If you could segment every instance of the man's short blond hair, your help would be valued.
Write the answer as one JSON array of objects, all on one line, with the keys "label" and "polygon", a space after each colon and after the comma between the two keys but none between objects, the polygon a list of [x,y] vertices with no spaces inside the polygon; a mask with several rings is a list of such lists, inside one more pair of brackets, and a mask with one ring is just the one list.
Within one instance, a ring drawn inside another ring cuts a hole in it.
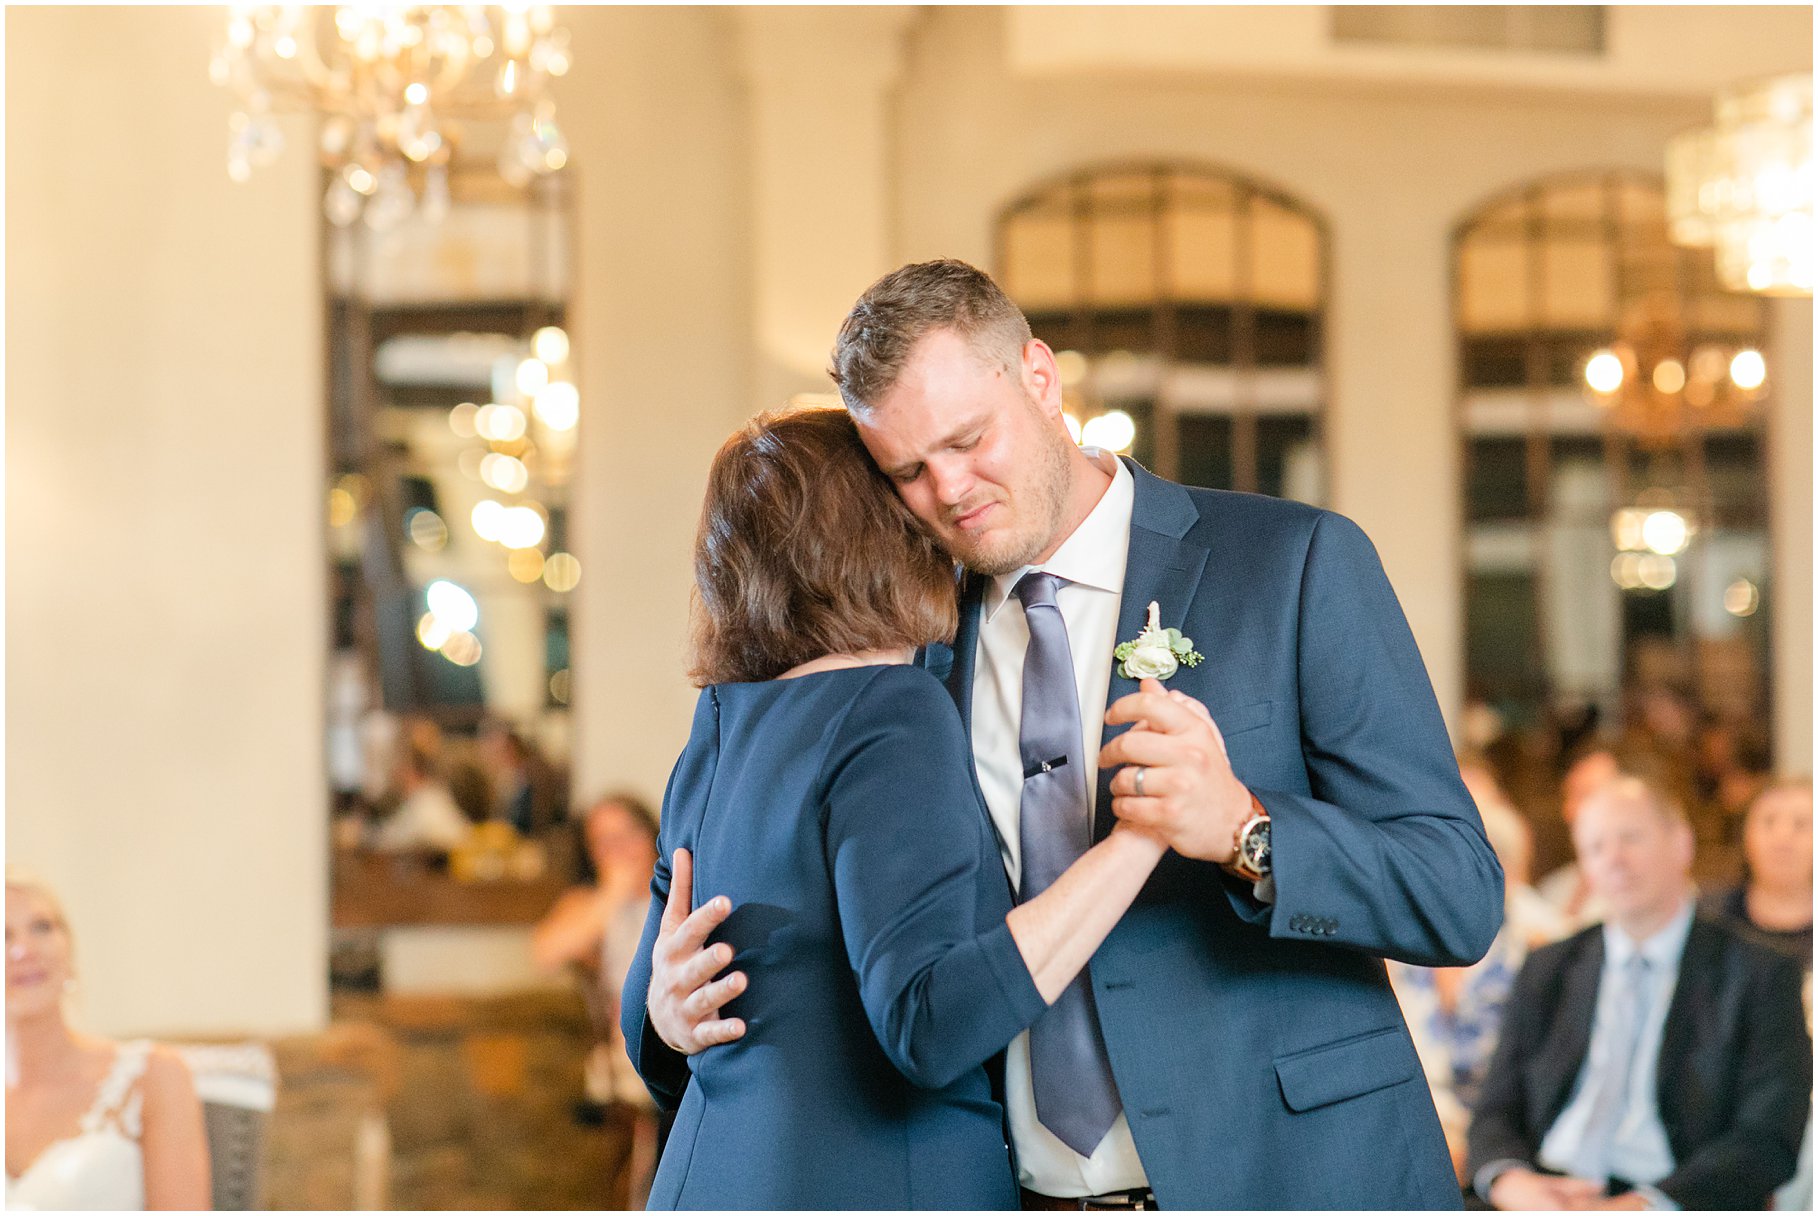
[{"label": "man's short blond hair", "polygon": [[1690,830],[1690,819],[1682,803],[1657,782],[1629,773],[1623,773],[1603,784],[1585,798],[1585,805],[1611,799],[1619,799],[1639,802],[1646,806],[1669,825]]}]

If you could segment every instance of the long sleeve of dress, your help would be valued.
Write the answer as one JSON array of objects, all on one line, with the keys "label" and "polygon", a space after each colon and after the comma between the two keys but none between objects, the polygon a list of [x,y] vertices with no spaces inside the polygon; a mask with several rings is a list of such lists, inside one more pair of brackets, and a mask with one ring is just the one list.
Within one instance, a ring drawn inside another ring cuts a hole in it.
[{"label": "long sleeve of dress", "polygon": [[1004,922],[980,924],[980,884],[1006,882],[999,858],[984,838],[984,815],[970,775],[971,755],[954,705],[939,683],[923,671],[887,667],[851,706],[829,752],[824,838],[847,952],[868,1018],[885,1053],[913,1084],[941,1088],[1003,1048],[1047,1008]]}]

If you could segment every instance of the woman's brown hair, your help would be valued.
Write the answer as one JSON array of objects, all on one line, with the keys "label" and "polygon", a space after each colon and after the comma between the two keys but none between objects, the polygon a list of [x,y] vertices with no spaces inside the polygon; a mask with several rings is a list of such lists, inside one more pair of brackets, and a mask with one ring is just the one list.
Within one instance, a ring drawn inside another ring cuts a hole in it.
[{"label": "woman's brown hair", "polygon": [[699,685],[766,680],[822,655],[951,641],[958,620],[953,563],[929,537],[867,455],[851,417],[842,409],[816,407],[770,412],[757,416],[724,444],[713,461],[695,548],[694,662],[689,675]]}]

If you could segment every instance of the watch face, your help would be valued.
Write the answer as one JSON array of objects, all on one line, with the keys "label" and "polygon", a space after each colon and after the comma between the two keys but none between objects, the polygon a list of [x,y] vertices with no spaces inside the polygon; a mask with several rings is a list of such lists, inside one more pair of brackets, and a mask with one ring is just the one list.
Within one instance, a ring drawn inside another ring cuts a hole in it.
[{"label": "watch face", "polygon": [[1271,869],[1270,822],[1265,819],[1246,832],[1243,841],[1244,860],[1249,868],[1266,874]]}]

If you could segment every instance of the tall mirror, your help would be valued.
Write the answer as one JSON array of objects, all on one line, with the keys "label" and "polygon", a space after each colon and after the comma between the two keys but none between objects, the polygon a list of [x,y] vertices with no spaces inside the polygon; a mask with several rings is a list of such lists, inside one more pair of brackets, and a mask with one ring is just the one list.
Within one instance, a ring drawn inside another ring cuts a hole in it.
[{"label": "tall mirror", "polygon": [[369,223],[324,224],[330,395],[328,505],[333,604],[329,755],[336,806],[336,927],[384,929],[375,957],[336,972],[343,982],[409,966],[403,922],[517,924],[543,911],[572,873],[574,851],[568,817],[569,601],[582,575],[567,542],[579,403],[566,320],[571,235],[569,181],[563,174],[513,186],[491,171],[453,174],[442,215],[418,213],[376,231]]}]

